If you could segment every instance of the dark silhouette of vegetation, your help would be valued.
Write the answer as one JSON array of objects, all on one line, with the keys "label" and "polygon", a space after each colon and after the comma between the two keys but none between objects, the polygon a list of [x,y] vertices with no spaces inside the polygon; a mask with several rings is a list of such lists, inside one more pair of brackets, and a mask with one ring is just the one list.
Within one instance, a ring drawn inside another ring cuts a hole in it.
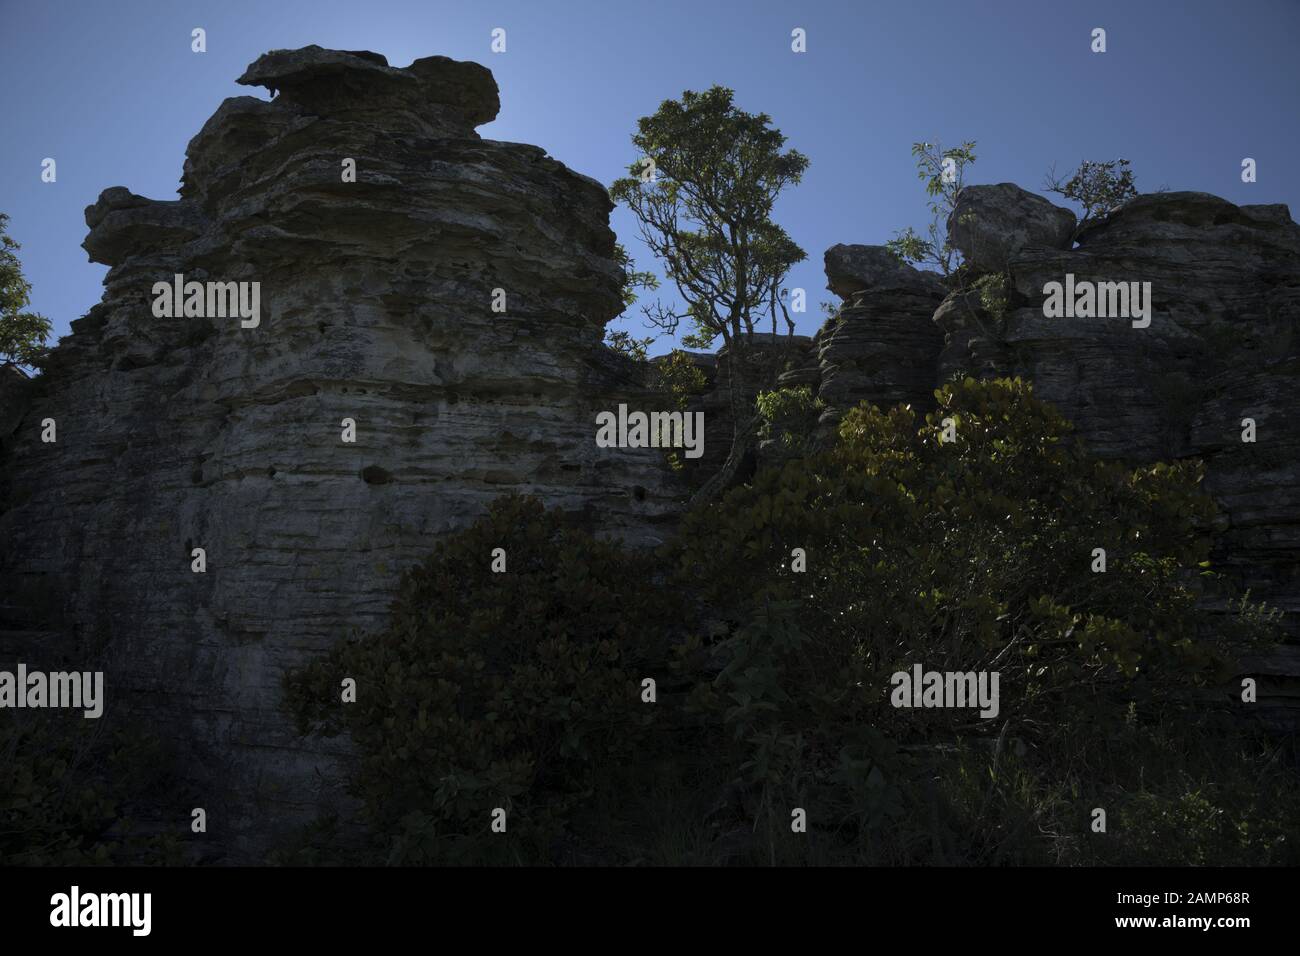
[{"label": "dark silhouette of vegetation", "polygon": [[[770,469],[688,516],[677,540],[652,553],[594,539],[533,500],[507,498],[405,577],[387,629],[341,642],[325,659],[287,678],[288,696],[304,730],[349,731],[358,749],[352,781],[374,835],[374,859],[394,863],[836,863],[921,864],[1295,863],[1300,809],[1295,768],[1268,739],[1249,730],[1240,705],[1209,702],[1204,692],[1234,673],[1235,656],[1276,639],[1269,618],[1252,605],[1213,625],[1196,610],[1196,584],[1208,574],[1210,502],[1190,461],[1133,468],[1089,458],[1058,413],[1019,381],[962,381],[941,388],[936,411],[921,420],[908,408],[858,407],[844,418],[836,447]],[[1000,706],[989,720],[971,708],[899,708],[891,700],[891,676],[919,664],[927,670],[1000,673]],[[357,703],[339,703],[343,678],[357,679]],[[490,832],[490,811],[507,809],[507,833]],[[507,573],[489,570],[494,546],[507,551]],[[1107,833],[1089,828],[1098,806],[1109,814]],[[772,425],[804,412],[777,404]],[[806,813],[807,832],[791,830],[795,810]]]}]

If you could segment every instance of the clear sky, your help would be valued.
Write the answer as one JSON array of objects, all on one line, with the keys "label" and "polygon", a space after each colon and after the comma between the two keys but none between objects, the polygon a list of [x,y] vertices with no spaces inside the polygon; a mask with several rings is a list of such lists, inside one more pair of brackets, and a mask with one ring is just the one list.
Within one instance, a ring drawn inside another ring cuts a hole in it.
[{"label": "clear sky", "polygon": [[[609,185],[636,157],[629,138],[637,119],[684,90],[729,85],[742,109],[766,113],[812,163],[804,182],[780,199],[776,217],[808,254],[788,283],[808,290],[800,332],[816,331],[825,299],[822,252],[834,243],[882,243],[901,227],[925,224],[925,195],[915,175],[909,144],[918,139],[978,142],[970,183],[1013,181],[1037,191],[1050,165],[1065,173],[1084,159],[1129,158],[1142,191],[1163,187],[1209,191],[1238,203],[1286,203],[1300,211],[1300,0],[808,0],[656,0],[525,0],[521,2],[386,0],[115,0],[108,2],[0,0],[0,211],[9,213],[37,310],[52,318],[58,335],[99,299],[104,267],[86,261],[83,211],[105,187],[120,185],[152,198],[175,198],[187,143],[226,96],[266,95],[233,82],[265,50],[309,45],[380,52],[396,67],[435,53],[480,62],[492,70],[501,89],[501,116],[478,130],[486,138],[536,144],[564,163]],[[651,264],[628,213],[618,210],[612,225],[642,267]],[[1258,160],[1258,182],[1240,182],[1242,158]],[[192,28],[207,30],[207,53],[190,52]],[[57,159],[57,183],[41,183],[41,161]],[[1094,27],[1107,30],[1107,53],[1090,52]],[[489,51],[494,27],[507,30],[507,52]],[[807,53],[791,52],[791,30],[807,31]],[[619,322],[643,335],[636,311]]]}]

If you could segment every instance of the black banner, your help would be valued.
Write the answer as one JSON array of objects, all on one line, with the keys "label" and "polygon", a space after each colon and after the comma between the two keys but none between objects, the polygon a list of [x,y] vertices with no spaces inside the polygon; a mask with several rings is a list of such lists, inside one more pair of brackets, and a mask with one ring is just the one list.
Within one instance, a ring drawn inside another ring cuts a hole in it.
[{"label": "black banner", "polygon": [[78,943],[148,940],[170,943],[232,943],[285,938],[302,944],[414,939],[452,940],[464,932],[487,942],[582,938],[669,943],[705,928],[728,938],[824,938],[832,928],[866,942],[881,933],[912,935],[918,942],[1130,939],[1179,945],[1196,936],[1231,945],[1234,940],[1268,938],[1294,929],[1292,873],[1269,869],[725,869],[570,869],[545,871],[518,869],[78,869],[0,870],[0,914],[8,941],[76,936]]}]

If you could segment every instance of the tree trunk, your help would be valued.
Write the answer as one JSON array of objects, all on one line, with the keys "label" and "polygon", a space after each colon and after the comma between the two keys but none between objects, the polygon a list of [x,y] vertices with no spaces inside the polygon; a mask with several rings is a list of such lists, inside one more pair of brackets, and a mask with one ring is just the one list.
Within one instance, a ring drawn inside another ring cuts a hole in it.
[{"label": "tree trunk", "polygon": [[693,509],[720,496],[734,478],[748,452],[755,443],[754,433],[760,417],[754,413],[747,400],[745,386],[746,377],[742,370],[745,356],[737,349],[728,364],[728,385],[733,427],[732,441],[727,458],[721,468],[693,493],[689,501],[689,507]]}]

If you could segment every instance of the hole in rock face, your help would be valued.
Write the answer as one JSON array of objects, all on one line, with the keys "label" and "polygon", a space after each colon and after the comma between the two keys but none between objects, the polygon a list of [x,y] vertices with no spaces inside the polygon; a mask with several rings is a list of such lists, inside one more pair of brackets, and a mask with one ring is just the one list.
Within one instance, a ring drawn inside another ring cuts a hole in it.
[{"label": "hole in rock face", "polygon": [[645,488],[641,486],[634,486],[632,490],[632,495],[636,501],[644,501],[646,498],[647,492]]},{"label": "hole in rock face", "polygon": [[277,469],[273,466],[267,467],[267,478],[273,478],[277,473]]},{"label": "hole in rock face", "polygon": [[393,475],[385,469],[375,465],[371,465],[364,468],[361,472],[362,479],[368,484],[385,484],[390,483],[393,479]]}]

